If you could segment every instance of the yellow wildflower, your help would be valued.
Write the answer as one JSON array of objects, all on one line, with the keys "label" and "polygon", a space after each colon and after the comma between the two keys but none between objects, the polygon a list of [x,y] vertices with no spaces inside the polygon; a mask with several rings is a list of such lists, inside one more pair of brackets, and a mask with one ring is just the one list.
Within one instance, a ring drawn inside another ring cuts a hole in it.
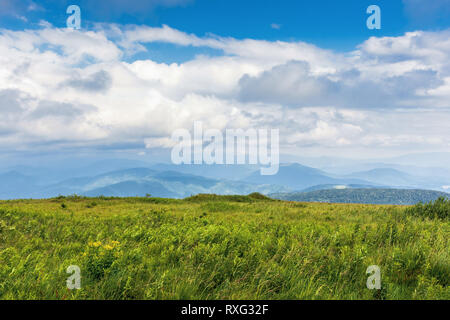
[{"label": "yellow wildflower", "polygon": [[101,241],[96,241],[98,242],[91,242],[90,241],[89,246],[94,247],[99,247],[103,244],[102,243]]}]

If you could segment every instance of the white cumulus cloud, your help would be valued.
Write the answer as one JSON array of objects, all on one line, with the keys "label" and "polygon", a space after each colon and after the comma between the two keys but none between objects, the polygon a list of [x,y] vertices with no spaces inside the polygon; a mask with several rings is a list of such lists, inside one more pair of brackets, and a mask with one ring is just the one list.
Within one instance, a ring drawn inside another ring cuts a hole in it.
[{"label": "white cumulus cloud", "polygon": [[[29,149],[38,142],[48,148],[65,146],[76,147],[137,144],[151,148],[171,147],[170,136],[177,127],[191,129],[194,121],[202,121],[206,127],[222,130],[229,128],[279,128],[283,152],[300,153],[309,150],[334,153],[339,150],[347,155],[364,152],[370,154],[437,150],[448,150],[450,143],[450,31],[428,32],[411,32],[399,37],[369,38],[351,52],[338,53],[303,42],[292,42],[226,38],[213,35],[198,36],[168,27],[128,26],[100,24],[93,30],[77,31],[57,28],[45,23],[40,29],[19,31],[0,29],[0,147],[7,149],[18,148]],[[182,63],[166,63],[153,60],[149,51],[146,59],[134,60],[133,53],[146,50],[145,43],[171,43],[179,46],[206,47],[218,50],[223,54],[213,56],[201,55]]]}]

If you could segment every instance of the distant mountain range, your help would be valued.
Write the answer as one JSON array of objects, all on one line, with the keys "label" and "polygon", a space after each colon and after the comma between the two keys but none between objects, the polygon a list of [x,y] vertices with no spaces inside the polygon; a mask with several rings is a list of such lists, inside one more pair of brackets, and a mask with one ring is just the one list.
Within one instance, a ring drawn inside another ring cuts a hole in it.
[{"label": "distant mountain range", "polygon": [[[60,168],[47,168],[17,166],[6,172],[0,173],[0,199],[31,198],[45,198],[75,194],[89,196],[144,196],[148,194],[157,197],[182,198],[201,193],[230,194],[242,195],[257,192],[264,194],[290,194],[313,201],[327,201],[334,198],[337,202],[358,201],[358,194],[365,190],[363,199],[368,202],[372,196],[372,203],[380,203],[382,195],[389,199],[390,195],[387,189],[431,189],[439,191],[446,191],[450,184],[446,177],[434,176],[417,176],[391,168],[379,168],[343,174],[332,173],[295,163],[280,165],[278,174],[271,176],[261,176],[258,166],[238,165],[215,165],[211,166],[201,165],[150,164],[136,160],[103,161],[86,164],[81,163],[72,169],[64,171]],[[416,190],[407,190],[401,194],[394,190],[396,203],[409,203],[416,200],[428,199],[425,193],[419,190],[420,196],[411,196]],[[311,194],[311,199],[304,194],[324,190],[330,194],[322,193]]]},{"label": "distant mountain range", "polygon": [[247,194],[255,192],[265,193],[293,191],[283,186],[255,184],[239,181],[220,179],[214,179],[172,171],[158,171],[147,168],[134,168],[110,172],[95,176],[71,178],[54,184],[44,185],[38,185],[38,178],[23,175],[16,172],[10,172],[0,175],[0,179],[9,183],[0,183],[0,199],[27,198],[46,198],[58,196],[75,194],[89,196],[115,196],[119,197],[132,196],[145,196],[149,194],[156,197],[182,198],[201,193],[232,194]]},{"label": "distant mountain range", "polygon": [[286,165],[280,165],[277,175],[267,176],[260,175],[259,172],[254,172],[246,178],[246,181],[253,183],[262,184],[281,185],[294,190],[301,190],[318,185],[340,185],[355,184],[376,186],[379,183],[373,183],[362,179],[350,177],[335,177],[323,171],[298,164],[290,164]]},{"label": "distant mountain range", "polygon": [[411,187],[432,188],[436,186],[442,185],[443,181],[440,181],[440,178],[432,177],[424,177],[411,175],[395,169],[389,168],[378,168],[372,170],[357,172],[345,176],[348,178],[358,179],[362,179],[373,183],[392,186],[403,187]]},{"label": "distant mountain range", "polygon": [[305,202],[349,203],[374,204],[411,205],[421,202],[425,203],[436,200],[440,197],[450,198],[450,194],[442,192],[427,190],[421,190],[413,189],[409,190],[399,189],[329,189],[327,190],[321,190],[305,192],[270,194],[271,198],[283,200]]}]

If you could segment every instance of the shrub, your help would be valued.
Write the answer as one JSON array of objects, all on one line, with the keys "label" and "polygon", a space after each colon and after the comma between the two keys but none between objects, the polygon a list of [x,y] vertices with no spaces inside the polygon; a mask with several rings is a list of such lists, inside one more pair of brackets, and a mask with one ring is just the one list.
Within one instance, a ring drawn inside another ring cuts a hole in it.
[{"label": "shrub", "polygon": [[262,200],[274,200],[260,193],[256,192],[255,192],[250,194],[247,196],[253,199]]},{"label": "shrub", "polygon": [[120,251],[119,247],[120,243],[117,241],[112,241],[104,245],[100,240],[96,242],[89,242],[87,251],[83,255],[86,259],[86,267],[88,274],[91,278],[96,280],[100,279],[104,276],[107,271],[118,258],[120,255]]},{"label": "shrub", "polygon": [[185,201],[192,202],[218,201],[241,202],[247,203],[251,203],[257,201],[276,201],[272,199],[259,193],[255,192],[248,195],[227,195],[205,194],[198,194],[184,199]]},{"label": "shrub", "polygon": [[97,202],[93,201],[89,203],[85,206],[88,208],[92,208],[96,206],[97,206]]},{"label": "shrub", "polygon": [[432,201],[426,204],[420,203],[414,206],[415,207],[408,208],[406,212],[412,215],[434,219],[436,218],[445,220],[450,218],[450,199],[443,197],[439,197],[436,201]]}]

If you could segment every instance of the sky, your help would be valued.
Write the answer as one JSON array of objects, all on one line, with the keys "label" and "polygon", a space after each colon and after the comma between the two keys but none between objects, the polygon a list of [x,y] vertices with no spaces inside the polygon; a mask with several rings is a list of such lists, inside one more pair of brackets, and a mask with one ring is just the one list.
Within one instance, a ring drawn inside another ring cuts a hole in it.
[{"label": "sky", "polygon": [[[174,145],[170,138],[173,131],[180,128],[192,128],[194,121],[202,121],[205,127],[222,130],[237,128],[276,128],[280,130],[280,151],[291,159],[297,156],[343,156],[351,158],[388,157],[421,152],[448,152],[450,147],[450,0],[325,1],[181,0],[96,0],[62,1],[0,0],[0,158],[31,154],[60,153],[74,154],[112,152],[145,156],[169,150]],[[81,30],[71,30],[66,27],[67,7],[74,4],[81,8]],[[374,3],[381,9],[381,29],[368,29],[366,8]]]}]

